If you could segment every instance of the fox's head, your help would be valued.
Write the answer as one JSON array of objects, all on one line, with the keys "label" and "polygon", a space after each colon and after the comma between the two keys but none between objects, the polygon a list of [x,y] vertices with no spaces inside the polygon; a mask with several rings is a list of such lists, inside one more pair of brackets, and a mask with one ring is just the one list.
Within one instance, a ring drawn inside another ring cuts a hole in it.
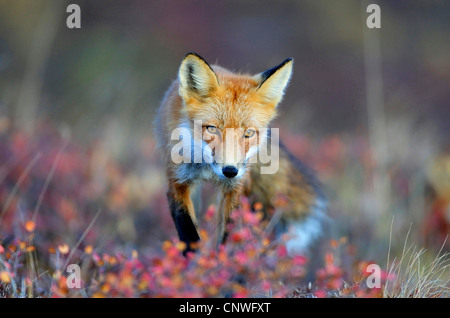
[{"label": "fox's head", "polygon": [[270,123],[277,113],[277,107],[281,100],[292,73],[293,59],[287,59],[279,65],[259,74],[254,75],[234,73],[218,66],[210,66],[205,60],[195,53],[188,53],[181,64],[179,71],[179,93],[183,102],[183,116],[189,125],[199,124],[197,132],[201,134],[202,146],[203,157],[208,157],[215,173],[222,179],[238,178],[244,174],[246,166],[250,159],[257,154],[259,147],[267,140],[267,129]]}]

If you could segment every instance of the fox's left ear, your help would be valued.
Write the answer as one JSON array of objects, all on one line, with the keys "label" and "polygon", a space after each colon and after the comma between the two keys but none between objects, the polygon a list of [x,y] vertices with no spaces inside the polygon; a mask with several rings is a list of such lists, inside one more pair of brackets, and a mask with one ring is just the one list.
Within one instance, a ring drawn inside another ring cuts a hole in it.
[{"label": "fox's left ear", "polygon": [[259,84],[257,90],[258,92],[267,102],[277,104],[281,101],[288,83],[290,79],[292,74],[293,62],[293,58],[288,58],[279,65],[268,70],[264,72],[254,76],[254,78]]}]

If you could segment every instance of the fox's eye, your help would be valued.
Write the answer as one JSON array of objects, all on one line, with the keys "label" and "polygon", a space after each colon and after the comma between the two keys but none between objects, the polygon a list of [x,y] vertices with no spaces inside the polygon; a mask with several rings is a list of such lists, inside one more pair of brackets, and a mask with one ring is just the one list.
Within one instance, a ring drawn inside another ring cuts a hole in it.
[{"label": "fox's eye", "polygon": [[250,138],[254,136],[255,134],[255,130],[251,129],[249,129],[245,131],[244,136],[246,138]]},{"label": "fox's eye", "polygon": [[212,126],[207,126],[206,128],[208,132],[212,134],[216,134],[218,133],[218,129],[216,127]]}]

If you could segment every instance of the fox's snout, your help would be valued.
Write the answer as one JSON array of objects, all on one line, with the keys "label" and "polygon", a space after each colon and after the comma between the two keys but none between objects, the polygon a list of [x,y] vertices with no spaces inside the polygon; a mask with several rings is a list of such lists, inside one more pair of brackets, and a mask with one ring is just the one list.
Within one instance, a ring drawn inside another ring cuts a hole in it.
[{"label": "fox's snout", "polygon": [[222,172],[225,177],[230,178],[230,179],[235,177],[238,173],[238,169],[236,167],[228,165],[229,166],[225,166],[222,168]]}]

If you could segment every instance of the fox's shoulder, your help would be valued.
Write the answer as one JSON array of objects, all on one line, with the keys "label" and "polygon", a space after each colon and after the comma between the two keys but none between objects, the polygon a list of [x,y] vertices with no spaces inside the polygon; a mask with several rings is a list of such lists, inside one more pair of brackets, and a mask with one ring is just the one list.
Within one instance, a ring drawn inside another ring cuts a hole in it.
[{"label": "fox's shoulder", "polygon": [[166,92],[159,107],[156,112],[154,123],[154,131],[157,138],[159,147],[166,146],[170,145],[169,138],[170,134],[182,121],[183,116],[181,112],[182,104],[182,100],[178,93],[179,85],[179,80],[175,79],[171,84],[169,88]]}]

